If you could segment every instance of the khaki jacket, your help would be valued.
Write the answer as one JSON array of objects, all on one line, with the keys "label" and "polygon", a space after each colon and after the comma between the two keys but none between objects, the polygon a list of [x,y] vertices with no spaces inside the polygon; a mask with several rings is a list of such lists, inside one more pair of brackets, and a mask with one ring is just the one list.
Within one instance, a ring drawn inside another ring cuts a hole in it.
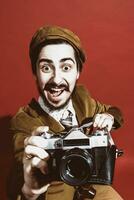
[{"label": "khaki jacket", "polygon": [[[11,179],[9,183],[9,193],[10,199],[17,200],[24,199],[21,193],[21,189],[24,181],[23,178],[23,169],[22,162],[24,146],[24,139],[28,136],[30,136],[32,131],[39,126],[49,126],[50,130],[56,133],[63,131],[65,129],[55,119],[50,116],[44,111],[41,108],[34,98],[27,106],[20,108],[18,112],[11,121],[11,133],[13,134],[14,150],[14,155],[15,159],[14,163],[13,171],[11,174]],[[123,122],[122,116],[120,110],[116,108],[109,105],[102,104],[95,100],[90,97],[88,92],[85,90],[83,86],[77,86],[72,96],[72,100],[73,104],[79,124],[86,118],[90,117],[94,117],[95,113],[100,113],[107,112],[113,115],[115,119],[115,127],[117,128],[121,126]],[[57,184],[52,184],[47,190],[46,194],[41,195],[38,199],[55,200],[72,200],[74,193],[74,188],[62,182]]]}]

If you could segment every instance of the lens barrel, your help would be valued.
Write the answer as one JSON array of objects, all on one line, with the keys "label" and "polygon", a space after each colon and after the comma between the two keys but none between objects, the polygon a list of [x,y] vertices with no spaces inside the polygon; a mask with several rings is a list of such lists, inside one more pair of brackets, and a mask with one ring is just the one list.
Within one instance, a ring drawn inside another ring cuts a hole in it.
[{"label": "lens barrel", "polygon": [[85,150],[78,148],[74,148],[65,152],[65,153],[61,160],[60,169],[60,176],[63,181],[68,184],[74,186],[78,186],[86,183],[90,176],[91,176],[93,168],[93,160],[92,156],[88,151],[84,149]]}]

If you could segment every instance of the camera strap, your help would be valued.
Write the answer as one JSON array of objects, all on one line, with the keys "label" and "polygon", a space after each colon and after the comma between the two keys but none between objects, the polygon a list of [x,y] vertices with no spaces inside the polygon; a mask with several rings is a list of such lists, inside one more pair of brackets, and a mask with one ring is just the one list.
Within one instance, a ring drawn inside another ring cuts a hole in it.
[{"label": "camera strap", "polygon": [[73,200],[84,200],[85,198],[91,200],[89,199],[93,199],[94,198],[96,194],[96,190],[91,186],[90,186],[87,188],[83,187],[85,186],[80,186],[78,187],[77,187],[75,192]]},{"label": "camera strap", "polygon": [[80,127],[81,129],[86,128],[88,128],[92,126],[93,124],[93,122],[89,122],[89,123],[84,124],[81,126]]}]

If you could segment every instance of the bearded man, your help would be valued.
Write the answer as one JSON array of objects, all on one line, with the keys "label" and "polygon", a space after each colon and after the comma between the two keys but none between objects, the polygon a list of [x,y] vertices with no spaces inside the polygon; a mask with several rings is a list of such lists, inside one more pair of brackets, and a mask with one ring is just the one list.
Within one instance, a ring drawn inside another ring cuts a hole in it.
[{"label": "bearded man", "polygon": [[[27,106],[21,107],[17,113],[13,118],[11,124],[11,130],[13,134],[15,160],[16,164],[13,175],[13,186],[10,193],[10,199],[19,200],[37,200],[35,199],[44,200],[73,200],[75,193],[75,188],[61,181],[54,180],[49,182],[46,177],[50,171],[48,163],[50,159],[50,156],[46,148],[47,146],[47,140],[43,137],[41,137],[42,133],[52,132],[58,134],[66,129],[63,122],[70,114],[71,118],[71,127],[79,126],[85,118],[93,118],[93,128],[97,128],[102,129],[106,128],[109,132],[113,127],[118,128],[123,124],[122,114],[118,108],[110,105],[106,105],[92,98],[84,87],[84,86],[77,84],[85,59],[85,53],[82,47],[80,40],[76,34],[69,30],[58,26],[46,26],[38,29],[32,38],[29,49],[29,53],[31,61],[32,70],[36,81],[39,93],[39,99],[33,99]],[[96,194],[93,200],[120,200],[122,199],[118,193],[109,185],[95,184],[91,184],[96,190]],[[88,185],[86,187],[88,190]]]}]

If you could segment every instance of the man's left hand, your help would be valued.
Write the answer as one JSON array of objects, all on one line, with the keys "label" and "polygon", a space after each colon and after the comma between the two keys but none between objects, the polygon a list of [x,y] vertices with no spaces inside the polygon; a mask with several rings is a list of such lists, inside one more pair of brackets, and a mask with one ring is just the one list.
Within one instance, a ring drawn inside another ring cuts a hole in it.
[{"label": "man's left hand", "polygon": [[107,128],[108,132],[109,131],[111,130],[114,123],[114,118],[111,114],[107,113],[103,113],[101,114],[96,114],[94,120],[93,126],[96,128],[101,128],[99,129]]}]

